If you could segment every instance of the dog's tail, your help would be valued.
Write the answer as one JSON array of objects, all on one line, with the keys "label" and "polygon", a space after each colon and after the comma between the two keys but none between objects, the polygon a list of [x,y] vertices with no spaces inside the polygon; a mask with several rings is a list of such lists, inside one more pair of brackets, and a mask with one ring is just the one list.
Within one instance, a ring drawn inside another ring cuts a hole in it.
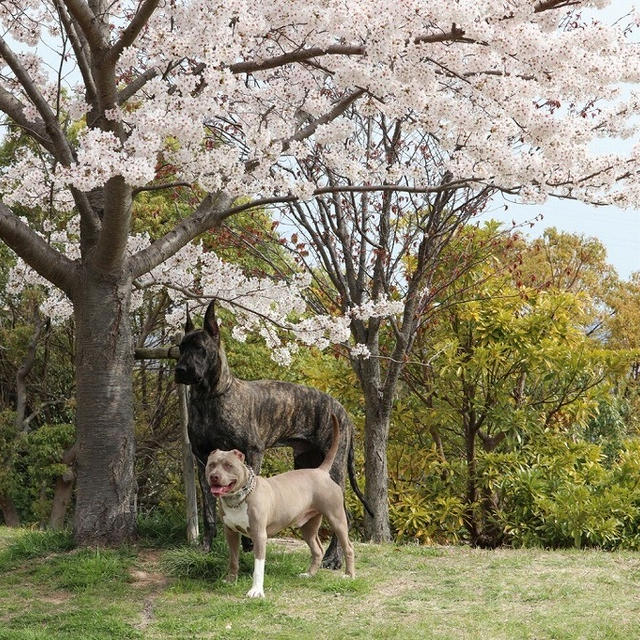
[{"label": "dog's tail", "polygon": [[[366,500],[357,483],[355,475],[353,440],[353,433],[351,429],[351,433],[346,435],[349,439],[348,450],[347,469],[351,486],[354,492],[361,502],[371,517],[375,517],[373,511]],[[340,431],[339,426],[339,422],[335,414],[331,413],[331,417],[333,424],[333,438],[331,446],[324,460],[319,468],[329,471],[332,466],[339,447]]]},{"label": "dog's tail", "polygon": [[354,457],[353,438],[352,436],[350,439],[348,450],[347,469],[351,486],[354,492],[359,499],[370,516],[374,519],[374,512],[366,500],[359,487],[355,475]]},{"label": "dog's tail", "polygon": [[332,444],[323,461],[318,468],[328,472],[333,465],[339,447],[340,433],[338,418],[332,412],[331,417],[333,424],[333,431]]}]

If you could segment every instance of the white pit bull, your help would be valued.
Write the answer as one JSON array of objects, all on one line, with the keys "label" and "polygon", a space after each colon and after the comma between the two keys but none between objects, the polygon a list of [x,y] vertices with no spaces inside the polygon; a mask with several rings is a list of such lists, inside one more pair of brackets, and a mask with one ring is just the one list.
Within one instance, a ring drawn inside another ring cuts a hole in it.
[{"label": "white pit bull", "polygon": [[212,494],[220,498],[225,534],[230,550],[227,582],[236,582],[238,573],[240,534],[250,537],[254,545],[254,561],[253,584],[246,596],[252,597],[264,597],[264,569],[267,538],[290,526],[299,527],[311,551],[311,563],[305,576],[313,576],[319,568],[322,558],[322,548],[318,535],[323,515],[329,521],[344,551],[345,559],[345,574],[351,578],[355,577],[353,547],[348,537],[348,527],[342,488],[331,479],[329,473],[339,445],[339,427],[337,418],[332,415],[333,425],[333,439],[331,447],[321,465],[315,469],[298,469],[268,478],[255,476],[253,470],[244,464],[245,454],[237,450],[227,451],[215,450],[209,455],[205,472]]}]

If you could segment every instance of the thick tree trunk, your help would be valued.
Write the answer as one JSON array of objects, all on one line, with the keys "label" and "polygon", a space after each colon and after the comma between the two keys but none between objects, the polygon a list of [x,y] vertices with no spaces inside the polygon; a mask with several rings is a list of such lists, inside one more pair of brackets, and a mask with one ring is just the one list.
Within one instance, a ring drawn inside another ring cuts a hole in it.
[{"label": "thick tree trunk", "polygon": [[365,496],[374,513],[373,519],[365,512],[365,527],[367,535],[373,542],[378,543],[391,541],[391,533],[389,519],[387,451],[390,415],[388,411],[383,410],[382,402],[371,394],[366,394],[365,399],[365,475],[366,481]]},{"label": "thick tree trunk", "polygon": [[131,540],[135,536],[136,516],[136,484],[134,472],[135,441],[134,436],[132,379],[133,353],[129,314],[131,284],[129,280],[110,281],[106,278],[99,280],[87,276],[74,300],[76,330],[77,460],[76,505],[74,519],[74,538],[79,545],[117,545]]},{"label": "thick tree trunk", "polygon": [[10,496],[5,494],[0,494],[0,509],[2,513],[5,525],[9,527],[20,527],[20,518],[14,503]]}]

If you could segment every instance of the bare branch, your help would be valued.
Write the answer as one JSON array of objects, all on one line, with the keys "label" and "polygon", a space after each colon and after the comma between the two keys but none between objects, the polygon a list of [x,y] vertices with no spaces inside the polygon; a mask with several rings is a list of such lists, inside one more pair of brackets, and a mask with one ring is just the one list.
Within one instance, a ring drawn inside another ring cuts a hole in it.
[{"label": "bare branch", "polygon": [[112,46],[107,54],[111,61],[115,62],[121,54],[124,49],[132,44],[151,16],[159,4],[159,0],[144,0],[139,6],[137,12],[129,24],[124,30],[116,43]]},{"label": "bare branch", "polygon": [[19,83],[38,111],[43,120],[48,136],[52,142],[55,157],[60,162],[68,166],[73,160],[73,155],[55,114],[38,89],[35,83],[4,39],[0,36],[0,55],[11,69]]},{"label": "bare branch", "polygon": [[0,200],[0,238],[28,264],[46,279],[58,287],[71,297],[76,274],[76,264],[56,250],[25,224]]}]

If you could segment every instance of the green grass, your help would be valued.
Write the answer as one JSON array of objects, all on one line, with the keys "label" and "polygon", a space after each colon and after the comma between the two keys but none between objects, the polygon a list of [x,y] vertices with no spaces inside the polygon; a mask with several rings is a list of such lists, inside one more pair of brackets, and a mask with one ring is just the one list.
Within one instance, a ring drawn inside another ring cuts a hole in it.
[{"label": "green grass", "polygon": [[267,557],[264,601],[244,597],[251,584],[252,555],[243,553],[240,578],[235,585],[223,583],[227,549],[219,540],[212,555],[184,547],[171,548],[143,546],[118,550],[72,549],[69,534],[0,529],[0,639],[86,639],[118,638],[155,639],[176,638],[297,640],[305,637],[405,639],[410,638],[440,639],[623,640],[638,637],[637,622],[640,618],[640,554],[629,552],[514,550],[481,551],[464,548],[356,544],[356,580],[344,580],[338,572],[322,571],[312,580],[298,577],[308,563],[308,553],[298,544],[270,544]]}]

